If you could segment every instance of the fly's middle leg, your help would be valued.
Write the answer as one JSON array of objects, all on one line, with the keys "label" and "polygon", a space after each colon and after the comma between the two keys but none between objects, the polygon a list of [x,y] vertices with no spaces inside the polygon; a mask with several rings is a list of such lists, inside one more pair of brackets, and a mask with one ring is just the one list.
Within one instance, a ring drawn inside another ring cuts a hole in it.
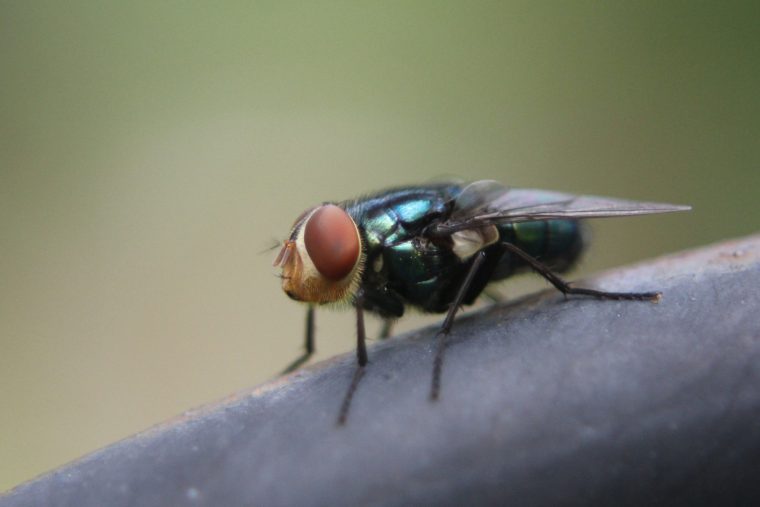
[{"label": "fly's middle leg", "polygon": [[446,344],[445,339],[449,333],[453,324],[454,318],[471,285],[478,270],[485,260],[486,256],[485,251],[481,251],[476,254],[472,264],[463,282],[458,291],[455,299],[450,306],[448,312],[440,329],[437,334],[437,345],[433,368],[433,375],[431,385],[430,398],[433,402],[438,399],[440,391],[440,384],[441,374]]}]

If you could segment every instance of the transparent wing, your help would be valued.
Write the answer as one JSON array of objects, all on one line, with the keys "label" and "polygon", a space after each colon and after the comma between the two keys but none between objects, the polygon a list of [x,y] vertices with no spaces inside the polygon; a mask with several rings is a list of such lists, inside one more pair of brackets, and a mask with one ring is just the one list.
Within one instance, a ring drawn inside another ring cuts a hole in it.
[{"label": "transparent wing", "polygon": [[429,233],[434,236],[444,236],[460,230],[470,229],[505,222],[518,222],[557,219],[573,219],[629,216],[690,210],[690,206],[645,202],[594,196],[584,196],[534,189],[516,189],[506,187],[497,182],[489,180],[481,180],[468,185],[457,198],[451,215],[447,220],[432,227]]}]

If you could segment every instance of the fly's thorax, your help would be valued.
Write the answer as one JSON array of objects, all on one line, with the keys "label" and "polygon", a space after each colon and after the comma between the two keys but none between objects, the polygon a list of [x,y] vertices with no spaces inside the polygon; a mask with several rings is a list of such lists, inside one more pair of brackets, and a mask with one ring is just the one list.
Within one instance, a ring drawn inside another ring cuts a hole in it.
[{"label": "fly's thorax", "polygon": [[351,299],[358,289],[364,264],[364,257],[361,236],[355,222],[345,210],[333,204],[325,204],[303,214],[294,225],[289,239],[285,241],[280,253],[275,260],[275,266],[282,267],[282,288],[292,299],[318,304],[337,303]]}]

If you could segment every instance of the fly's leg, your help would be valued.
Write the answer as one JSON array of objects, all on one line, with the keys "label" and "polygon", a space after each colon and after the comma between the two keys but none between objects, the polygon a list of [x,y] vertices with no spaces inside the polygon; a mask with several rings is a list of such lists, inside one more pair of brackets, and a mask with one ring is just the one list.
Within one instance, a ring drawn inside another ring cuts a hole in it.
[{"label": "fly's leg", "polygon": [[366,346],[366,338],[363,309],[363,296],[360,290],[357,294],[354,304],[356,309],[357,339],[357,367],[354,373],[351,383],[342,403],[337,422],[339,426],[343,426],[346,422],[351,403],[360,381],[364,374],[366,365],[368,361]]},{"label": "fly's leg", "polygon": [[392,331],[393,326],[395,322],[393,319],[386,318],[383,321],[379,336],[380,341],[389,338]]},{"label": "fly's leg", "polygon": [[282,373],[283,374],[291,373],[293,371],[297,369],[309,359],[313,354],[315,350],[314,343],[314,305],[309,305],[307,310],[305,332],[305,345],[303,354],[290,364]]},{"label": "fly's leg", "polygon": [[480,251],[476,255],[464,281],[460,287],[455,299],[450,306],[441,328],[437,334],[437,345],[433,368],[433,374],[431,386],[430,397],[431,401],[437,400],[439,396],[441,374],[446,344],[445,338],[451,330],[455,316],[478,270],[486,258],[485,251]]},{"label": "fly's leg", "polygon": [[626,293],[610,292],[578,287],[571,287],[569,283],[562,279],[539,261],[513,244],[507,243],[502,243],[503,247],[510,252],[518,256],[531,266],[532,269],[551,283],[556,288],[565,295],[571,294],[586,295],[602,299],[621,300],[654,301],[658,301],[662,293],[656,292],[630,292]]}]

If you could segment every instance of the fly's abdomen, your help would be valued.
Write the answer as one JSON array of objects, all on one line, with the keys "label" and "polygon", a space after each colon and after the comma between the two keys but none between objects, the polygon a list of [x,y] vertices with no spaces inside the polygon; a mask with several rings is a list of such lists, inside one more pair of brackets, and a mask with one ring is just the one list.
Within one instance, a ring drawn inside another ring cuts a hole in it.
[{"label": "fly's abdomen", "polygon": [[[584,246],[585,226],[577,220],[545,220],[503,224],[498,226],[501,239],[518,247],[540,261],[552,270],[561,272],[570,268],[580,256]],[[499,278],[528,267],[521,259],[505,254],[498,269]]]}]

